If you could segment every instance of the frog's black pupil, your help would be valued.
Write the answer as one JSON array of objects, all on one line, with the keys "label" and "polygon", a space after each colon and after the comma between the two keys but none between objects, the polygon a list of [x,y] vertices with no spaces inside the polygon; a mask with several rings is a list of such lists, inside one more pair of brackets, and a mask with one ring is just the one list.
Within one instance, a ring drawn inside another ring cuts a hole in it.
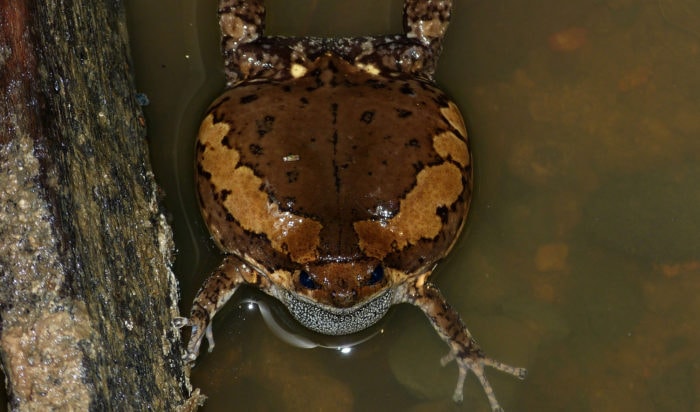
[{"label": "frog's black pupil", "polygon": [[379,263],[374,269],[369,280],[369,284],[371,285],[375,284],[379,282],[383,279],[384,275],[384,271],[383,266]]},{"label": "frog's black pupil", "polygon": [[306,270],[301,270],[299,276],[299,278],[301,285],[309,289],[315,289],[316,285],[314,281]]}]

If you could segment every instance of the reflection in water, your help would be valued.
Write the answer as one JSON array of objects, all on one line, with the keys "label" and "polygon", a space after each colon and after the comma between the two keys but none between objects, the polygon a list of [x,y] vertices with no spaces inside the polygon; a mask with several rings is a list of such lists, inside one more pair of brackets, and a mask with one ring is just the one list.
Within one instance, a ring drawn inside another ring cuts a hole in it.
[{"label": "reflection in water", "polygon": [[[495,372],[488,373],[506,410],[633,411],[698,410],[700,387],[700,299],[700,249],[696,227],[700,227],[698,169],[700,158],[700,20],[700,2],[693,0],[619,0],[458,1],[437,74],[439,84],[454,97],[467,118],[476,169],[475,195],[467,231],[449,259],[440,266],[434,279],[491,356],[528,367],[530,374],[525,382],[513,382]],[[204,410],[228,410],[233,403],[241,410],[485,410],[488,406],[476,382],[467,382],[464,405],[456,407],[449,398],[457,371],[452,366],[438,367],[445,348],[416,308],[398,307],[374,338],[356,346],[349,357],[336,350],[301,350],[277,339],[263,326],[261,316],[231,304],[232,310],[215,321],[217,351],[202,355],[193,373],[193,384],[211,397]],[[220,91],[222,78],[216,30],[216,0],[183,1],[182,9],[163,7],[162,0],[131,2],[133,20],[142,20],[141,35],[132,39],[139,87],[151,100],[147,113],[156,173],[165,189],[176,232],[178,274],[181,281],[183,313],[189,310],[194,293],[219,259],[199,219],[192,187],[192,144],[202,112]],[[353,34],[390,32],[388,22],[397,22],[401,1],[388,1],[376,10],[377,0],[340,0],[333,2],[267,0],[270,31],[287,34],[326,33],[333,29]],[[167,13],[178,13],[197,4],[197,18],[180,18],[152,34]],[[181,86],[199,77],[206,76],[206,84],[187,90]],[[195,65],[183,56],[202,60],[204,72],[194,73]],[[196,42],[202,57],[184,46]],[[173,175],[182,176],[179,185],[173,185]],[[317,345],[302,339],[301,346]]]}]

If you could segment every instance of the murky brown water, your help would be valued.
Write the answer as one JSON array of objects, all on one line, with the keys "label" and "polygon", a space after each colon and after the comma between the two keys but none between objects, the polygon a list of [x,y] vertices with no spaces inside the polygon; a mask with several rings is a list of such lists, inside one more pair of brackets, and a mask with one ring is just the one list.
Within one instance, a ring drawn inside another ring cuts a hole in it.
[{"label": "murky brown water", "polygon": [[[457,100],[467,118],[477,169],[477,190],[467,230],[450,259],[437,271],[435,279],[490,356],[528,368],[531,374],[523,383],[492,370],[488,373],[506,410],[549,411],[687,411],[700,409],[700,217],[700,65],[699,8],[691,1],[578,0],[529,2],[524,1],[458,1],[436,80]],[[468,378],[463,406],[452,405],[450,397],[457,374],[454,364],[441,369],[439,359],[447,350],[416,308],[399,306],[382,326],[382,334],[356,347],[349,356],[330,349],[298,349],[280,340],[268,329],[257,310],[249,311],[236,300],[215,321],[216,350],[201,357],[193,373],[193,383],[211,397],[204,410],[406,410],[415,411],[488,410],[488,404],[476,380]],[[192,174],[193,140],[203,111],[222,89],[215,0],[128,1],[138,88],[151,99],[147,111],[154,168],[167,195],[179,251],[176,264],[186,314],[197,288],[219,259],[196,210]],[[376,34],[399,31],[401,1],[276,1],[268,1],[268,32],[283,34]],[[260,295],[242,290],[241,299]]]}]

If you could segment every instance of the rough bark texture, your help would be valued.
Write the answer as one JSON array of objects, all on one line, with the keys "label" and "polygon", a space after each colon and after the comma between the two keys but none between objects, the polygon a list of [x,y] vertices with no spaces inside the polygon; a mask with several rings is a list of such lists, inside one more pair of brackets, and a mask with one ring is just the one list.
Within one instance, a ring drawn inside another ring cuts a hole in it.
[{"label": "rough bark texture", "polygon": [[172,327],[172,318],[178,315],[176,281],[170,269],[173,247],[170,228],[159,208],[157,188],[149,164],[144,122],[133,91],[124,10],[120,1],[75,1],[71,0],[25,1],[0,0],[0,185],[0,354],[6,378],[9,407],[14,410],[169,410],[198,404],[198,394],[187,400],[190,389],[182,367],[179,331]]}]

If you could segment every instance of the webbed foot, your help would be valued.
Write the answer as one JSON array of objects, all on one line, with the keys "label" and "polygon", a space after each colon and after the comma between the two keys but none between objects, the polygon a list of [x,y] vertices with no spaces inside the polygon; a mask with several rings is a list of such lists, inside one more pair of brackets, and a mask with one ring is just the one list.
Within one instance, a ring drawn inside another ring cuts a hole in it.
[{"label": "webbed foot", "polygon": [[486,365],[514,376],[522,380],[526,377],[528,371],[524,368],[514,367],[489,358],[477,355],[458,357],[452,351],[441,359],[441,363],[443,366],[455,359],[459,369],[459,375],[456,387],[453,396],[454,402],[461,402],[463,399],[463,387],[465,379],[469,371],[475,374],[488,398],[492,411],[503,411],[498,402],[493,389],[488,380],[484,372]]}]

